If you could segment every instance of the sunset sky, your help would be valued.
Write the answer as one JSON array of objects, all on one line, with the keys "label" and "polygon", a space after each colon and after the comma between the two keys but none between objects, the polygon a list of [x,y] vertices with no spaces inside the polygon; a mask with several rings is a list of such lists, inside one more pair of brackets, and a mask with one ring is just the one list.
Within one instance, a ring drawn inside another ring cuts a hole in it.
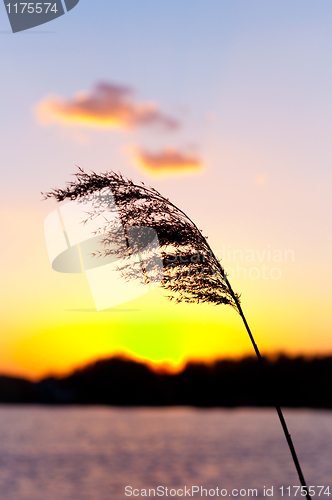
[{"label": "sunset sky", "polygon": [[97,358],[123,353],[137,359],[178,367],[188,359],[207,360],[228,356],[236,357],[254,353],[238,314],[229,306],[175,304],[168,302],[160,288],[127,303],[97,312],[85,274],[61,274],[52,270],[45,243],[44,220],[56,207],[55,201],[42,201],[41,192],[64,187],[78,167],[100,173],[111,169],[156,188],[189,215],[201,230],[228,272],[234,291],[241,293],[242,305],[261,352],[315,355],[332,353],[332,233],[331,228],[332,148],[332,3],[328,0],[180,0],[128,0],[121,2],[83,0],[70,12],[47,25],[12,35],[4,6],[0,8],[1,70],[1,180],[0,217],[2,246],[0,250],[1,297],[0,372],[36,378],[51,374],[62,374]]}]

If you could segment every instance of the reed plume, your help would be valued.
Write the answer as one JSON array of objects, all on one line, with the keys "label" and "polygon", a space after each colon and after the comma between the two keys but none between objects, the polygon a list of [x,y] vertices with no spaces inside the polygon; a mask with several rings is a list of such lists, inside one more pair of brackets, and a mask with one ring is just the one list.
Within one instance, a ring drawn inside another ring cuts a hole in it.
[{"label": "reed plume", "polygon": [[[64,189],[54,189],[44,194],[44,198],[54,198],[59,202],[66,200],[92,201],[93,210],[88,213],[83,223],[100,216],[110,210],[110,190],[115,201],[116,209],[119,218],[109,220],[105,216],[103,225],[93,234],[100,234],[102,239],[102,249],[95,253],[94,257],[106,256],[112,253],[122,258],[120,269],[125,280],[142,279],[139,263],[129,258],[134,254],[138,255],[143,248],[146,231],[140,235],[139,228],[150,228],[157,232],[163,263],[163,276],[161,277],[156,265],[154,276],[150,271],[150,278],[161,281],[161,285],[168,293],[168,298],[177,302],[222,304],[231,305],[240,315],[251,341],[260,365],[273,394],[275,390],[241,307],[240,295],[234,292],[220,262],[216,257],[202,233],[191,219],[168,199],[162,196],[157,190],[142,183],[138,185],[120,174],[109,172],[98,174],[94,172],[88,174],[81,167]],[[311,500],[295,450],[292,440],[279,404],[275,405],[302,487],[308,500]],[[152,252],[144,258],[151,272],[156,261]],[[135,228],[134,244],[128,245],[128,235]],[[118,237],[122,231],[125,235],[127,245],[123,246],[123,238]]]}]

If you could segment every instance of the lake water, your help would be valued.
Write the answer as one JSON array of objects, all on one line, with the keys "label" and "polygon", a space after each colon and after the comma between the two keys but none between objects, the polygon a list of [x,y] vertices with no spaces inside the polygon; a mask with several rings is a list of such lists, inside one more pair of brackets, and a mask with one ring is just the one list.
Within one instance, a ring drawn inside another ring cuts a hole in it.
[{"label": "lake water", "polygon": [[[300,484],[275,411],[271,409],[215,409],[201,410],[184,408],[148,409],[119,409],[103,407],[78,407],[0,406],[0,498],[6,500],[115,500],[129,498],[125,493],[125,487],[153,489],[159,486],[178,489],[200,486],[209,490],[224,489],[228,497],[232,489],[257,489],[257,498],[263,498],[263,488],[274,487],[273,498],[281,498],[279,488]],[[332,495],[332,411],[286,410],[285,415],[308,485],[329,485]],[[329,499],[328,495],[322,493],[320,498]],[[195,494],[195,498],[200,498],[200,492]],[[159,491],[167,495],[165,489]]]}]

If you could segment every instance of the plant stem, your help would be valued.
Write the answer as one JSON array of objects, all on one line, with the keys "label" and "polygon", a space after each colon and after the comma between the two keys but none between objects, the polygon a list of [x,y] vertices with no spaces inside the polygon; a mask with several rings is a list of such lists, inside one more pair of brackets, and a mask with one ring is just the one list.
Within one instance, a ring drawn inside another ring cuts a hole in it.
[{"label": "plant stem", "polygon": [[[307,500],[311,500],[308,490],[294,446],[289,432],[281,409],[279,405],[275,399],[275,407],[283,430],[295,465],[301,485],[306,491],[306,496]],[[239,301],[236,295],[233,291],[229,282],[226,276],[224,276],[226,282],[229,288],[229,290],[236,304],[239,313],[241,317],[251,341],[253,346],[260,365],[265,376],[272,389],[274,398],[276,397],[274,388],[268,372],[263,359],[258,348],[250,329],[243,312]]]},{"label": "plant stem", "polygon": [[[227,276],[211,248],[207,243],[207,245],[213,258],[217,264],[230,293],[234,301],[237,310],[241,317],[250,338],[263,373],[272,390],[275,401],[275,407],[290,450],[301,485],[306,492],[306,496],[307,500],[311,500],[308,490],[295,449],[280,406],[277,402],[276,391],[270,377],[267,369],[250,329],[242,310],[238,296],[234,292],[227,278]],[[199,231],[195,223],[181,210],[168,200],[168,203],[181,213],[192,223],[195,228]]]}]

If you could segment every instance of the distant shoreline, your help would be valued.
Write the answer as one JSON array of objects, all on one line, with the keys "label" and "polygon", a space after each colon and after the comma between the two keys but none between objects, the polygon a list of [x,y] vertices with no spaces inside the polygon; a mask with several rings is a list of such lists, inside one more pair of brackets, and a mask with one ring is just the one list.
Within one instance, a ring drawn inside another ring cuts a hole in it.
[{"label": "distant shoreline", "polygon": [[[0,404],[91,405],[105,405],[119,407],[165,407],[184,406],[201,408],[274,407],[275,399],[268,388],[256,359],[252,357],[246,357],[239,360],[219,360],[212,364],[188,363],[180,373],[157,373],[145,364],[121,357],[115,357],[98,361],[61,378],[50,377],[37,382],[33,382],[20,378],[0,375]],[[281,355],[275,359],[265,359],[270,375],[278,390],[280,406],[292,408],[313,408],[332,409],[332,356],[309,358],[301,357],[293,358]]]}]

